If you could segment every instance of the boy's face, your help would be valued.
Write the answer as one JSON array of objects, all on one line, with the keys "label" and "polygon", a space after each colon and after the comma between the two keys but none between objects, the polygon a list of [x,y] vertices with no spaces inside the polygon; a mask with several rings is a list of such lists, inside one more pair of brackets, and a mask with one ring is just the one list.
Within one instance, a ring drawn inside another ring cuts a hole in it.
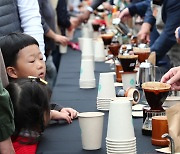
[{"label": "boy's face", "polygon": [[46,68],[45,63],[43,59],[43,56],[40,51],[37,45],[30,45],[20,50],[18,54],[17,59],[16,65],[14,69],[15,69],[16,77],[19,78],[31,76],[38,77],[44,79],[45,79]]}]

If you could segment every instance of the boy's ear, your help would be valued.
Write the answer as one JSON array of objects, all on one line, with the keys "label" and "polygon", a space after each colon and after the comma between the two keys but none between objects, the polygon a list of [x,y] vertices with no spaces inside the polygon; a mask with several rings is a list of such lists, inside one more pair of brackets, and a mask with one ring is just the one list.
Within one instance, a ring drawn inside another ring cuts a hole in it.
[{"label": "boy's ear", "polygon": [[17,78],[17,74],[15,68],[13,67],[7,67],[6,70],[9,77],[13,78]]}]

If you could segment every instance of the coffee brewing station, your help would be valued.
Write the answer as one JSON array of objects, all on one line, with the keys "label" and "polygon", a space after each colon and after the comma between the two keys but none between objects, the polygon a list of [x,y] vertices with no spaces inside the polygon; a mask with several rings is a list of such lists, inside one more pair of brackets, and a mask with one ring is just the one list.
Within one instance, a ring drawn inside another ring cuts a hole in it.
[{"label": "coffee brewing station", "polygon": [[[111,20],[111,25],[106,25],[109,21],[109,18],[104,20],[108,20],[105,22],[101,15],[101,10],[100,13],[97,12],[95,19],[92,20],[93,35],[94,39],[101,39],[104,44],[105,56],[106,56],[105,61],[110,61],[110,69],[115,72],[116,76],[115,77],[116,82],[122,86],[116,87],[116,97],[127,97],[132,99],[132,105],[136,105],[139,104],[143,105],[142,110],[142,135],[152,136],[151,140],[153,145],[160,146],[168,146],[171,141],[166,139],[167,137],[162,138],[161,135],[168,133],[166,111],[167,107],[163,105],[171,90],[171,86],[165,83],[161,83],[160,80],[162,73],[160,69],[156,65],[156,56],[155,52],[151,52],[148,44],[139,41],[136,33],[127,24],[122,22],[119,18],[115,18]],[[155,134],[155,128],[156,124],[159,119],[166,122],[165,126],[161,126],[158,122],[158,128],[164,127],[159,138]],[[153,129],[152,120],[154,125],[154,133]],[[96,98],[99,99],[99,106],[100,98]]]}]

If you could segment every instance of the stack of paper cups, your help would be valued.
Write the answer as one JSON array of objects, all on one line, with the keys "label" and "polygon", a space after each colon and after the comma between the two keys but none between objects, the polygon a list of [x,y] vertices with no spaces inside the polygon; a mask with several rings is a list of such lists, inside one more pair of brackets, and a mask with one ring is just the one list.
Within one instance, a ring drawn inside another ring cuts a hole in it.
[{"label": "stack of paper cups", "polygon": [[94,56],[93,40],[92,38],[91,38],[79,38],[79,42],[81,42],[81,45],[80,45],[82,49],[81,59],[84,60],[92,60],[93,62],[93,71],[95,69]]},{"label": "stack of paper cups", "polygon": [[113,101],[110,104],[109,114],[108,123],[107,133],[106,142],[107,153],[111,154],[112,153],[123,153],[121,154],[128,153],[132,153],[132,154],[136,153],[136,139],[133,126],[132,119],[131,102],[125,99],[117,99]]},{"label": "stack of paper cups", "polygon": [[91,38],[82,38],[82,44],[83,42],[82,47],[82,56],[94,56],[93,45],[93,39]]},{"label": "stack of paper cups", "polygon": [[93,37],[93,33],[92,29],[89,24],[84,24],[82,27],[82,37],[91,38]]},{"label": "stack of paper cups", "polygon": [[83,40],[84,38],[83,37],[79,37],[78,40],[80,50],[82,51],[83,47]]},{"label": "stack of paper cups", "polygon": [[97,39],[93,41],[94,45],[94,60],[97,62],[101,62],[105,61],[105,58],[104,45],[103,41],[101,39]]},{"label": "stack of paper cups", "polygon": [[95,88],[96,86],[96,82],[94,73],[94,69],[93,62],[92,60],[87,60],[89,59],[83,60],[82,58],[81,62],[80,75],[79,84],[81,89],[82,88]]},{"label": "stack of paper cups", "polygon": [[109,105],[112,100],[115,99],[116,96],[114,84],[114,77],[113,73],[100,73],[99,82],[98,90],[97,101],[97,109],[100,110],[109,110]]}]

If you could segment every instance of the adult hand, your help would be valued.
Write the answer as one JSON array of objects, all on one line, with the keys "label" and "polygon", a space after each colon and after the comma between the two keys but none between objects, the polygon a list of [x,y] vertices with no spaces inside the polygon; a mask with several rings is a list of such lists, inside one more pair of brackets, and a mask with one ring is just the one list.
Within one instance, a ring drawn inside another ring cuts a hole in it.
[{"label": "adult hand", "polygon": [[61,45],[66,46],[68,44],[69,40],[66,36],[61,36],[63,35],[56,34],[54,39],[56,43],[63,44]]},{"label": "adult hand", "polygon": [[78,111],[77,113],[77,111],[71,108],[62,108],[61,111],[63,113],[67,113],[71,118],[72,119],[76,118],[77,116]]},{"label": "adult hand", "polygon": [[179,32],[180,28],[180,27],[177,27],[175,31],[175,36],[178,44],[179,43],[180,44]]},{"label": "adult hand", "polygon": [[76,17],[71,17],[70,20],[71,26],[67,29],[71,30],[74,29],[78,27],[80,23],[80,20]]},{"label": "adult hand", "polygon": [[78,16],[79,20],[82,22],[87,22],[88,18],[89,19],[91,12],[87,10],[85,10],[82,14]]},{"label": "adult hand", "polygon": [[119,17],[121,20],[121,21],[125,21],[130,18],[131,18],[131,16],[128,8],[126,8],[120,12]]},{"label": "adult hand", "polygon": [[178,67],[171,68],[163,77],[162,76],[161,82],[168,83],[171,85],[171,89],[174,90],[180,90],[180,66]]},{"label": "adult hand", "polygon": [[148,23],[143,23],[140,30],[138,34],[138,39],[143,43],[149,43],[150,41],[150,33],[151,25]]}]

